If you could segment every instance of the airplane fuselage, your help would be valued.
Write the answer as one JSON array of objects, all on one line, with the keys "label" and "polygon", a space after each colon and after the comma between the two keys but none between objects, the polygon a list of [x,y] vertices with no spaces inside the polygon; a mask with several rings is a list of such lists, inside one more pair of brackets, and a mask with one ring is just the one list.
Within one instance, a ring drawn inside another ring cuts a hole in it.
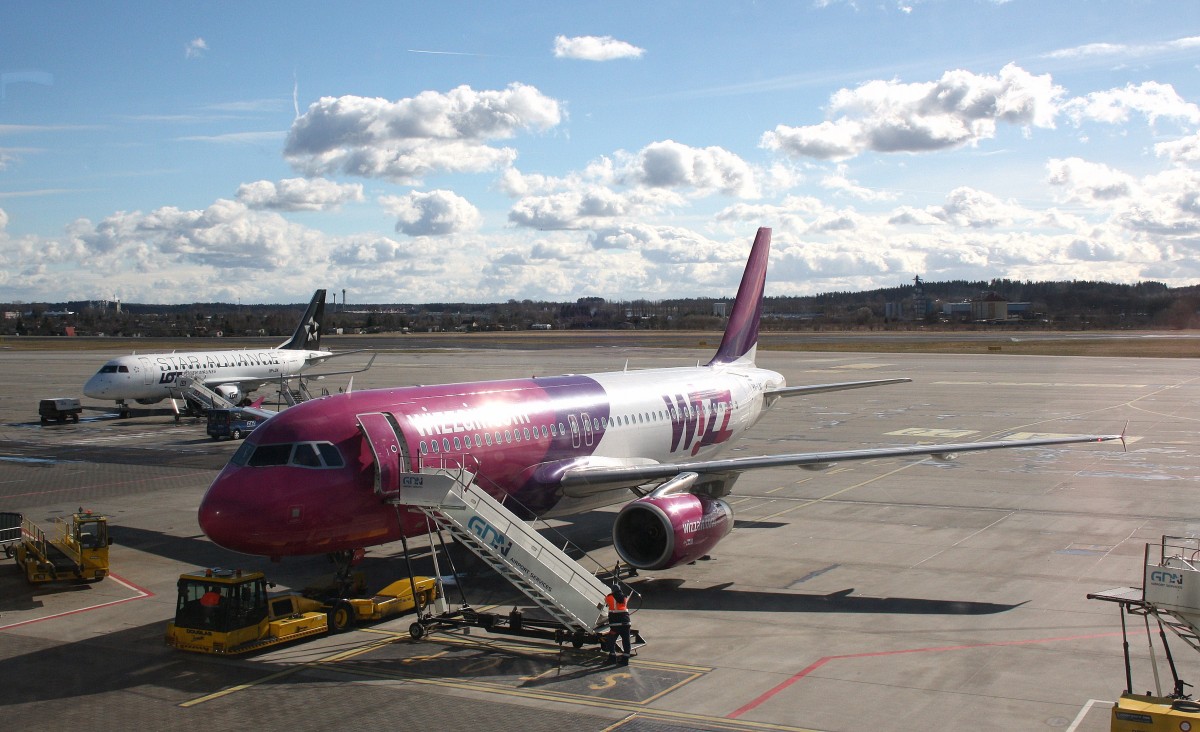
[{"label": "airplane fuselage", "polygon": [[164,353],[123,356],[108,361],[84,386],[84,395],[95,399],[151,403],[180,395],[180,379],[187,379],[206,384],[238,384],[248,391],[265,383],[301,373],[312,360],[330,356],[329,352],[276,348]]},{"label": "airplane fuselage", "polygon": [[[375,490],[375,482],[388,471],[415,472],[423,468],[462,467],[474,473],[478,484],[520,514],[554,517],[630,500],[629,484],[571,491],[558,484],[563,470],[588,465],[635,465],[689,461],[717,454],[750,428],[764,412],[764,391],[785,384],[782,375],[750,365],[726,364],[721,366],[630,371],[374,390],[324,397],[287,409],[257,429],[213,483],[200,506],[199,520],[206,534],[221,546],[249,553],[275,556],[340,551],[392,541],[424,524],[422,519],[383,503]],[[373,430],[371,415],[389,422],[394,443]]]}]

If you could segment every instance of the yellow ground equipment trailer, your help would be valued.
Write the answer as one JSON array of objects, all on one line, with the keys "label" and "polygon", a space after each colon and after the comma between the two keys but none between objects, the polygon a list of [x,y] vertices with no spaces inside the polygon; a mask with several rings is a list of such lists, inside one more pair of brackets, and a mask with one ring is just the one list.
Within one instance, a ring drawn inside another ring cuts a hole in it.
[{"label": "yellow ground equipment trailer", "polygon": [[[1126,688],[1112,709],[1110,729],[1114,732],[1172,732],[1193,730],[1200,732],[1200,702],[1193,700],[1185,688],[1191,686],[1180,678],[1167,639],[1166,629],[1170,630],[1194,650],[1200,651],[1200,538],[1163,536],[1161,543],[1146,545],[1142,587],[1121,587],[1089,594],[1087,598],[1117,603],[1120,607],[1126,679]],[[1134,694],[1126,616],[1141,617],[1144,623],[1155,689],[1144,694]],[[1171,675],[1172,687],[1169,691],[1163,689],[1153,643],[1151,618],[1155,620],[1165,659]]]},{"label": "yellow ground equipment trailer", "polygon": [[109,548],[111,540],[108,534],[107,518],[81,509],[66,519],[56,519],[52,530],[48,533],[18,513],[0,513],[0,541],[7,557],[14,558],[29,582],[33,584],[60,581],[99,581],[109,574]]},{"label": "yellow ground equipment trailer", "polygon": [[428,606],[438,595],[437,580],[427,577],[415,577],[416,594],[412,590],[415,583],[407,579],[396,581],[371,597],[331,597],[312,592],[290,592],[268,593],[269,583],[262,572],[210,569],[180,575],[175,620],[167,626],[166,643],[178,649],[210,654],[235,655],[318,635],[346,630],[359,622],[377,621]]}]

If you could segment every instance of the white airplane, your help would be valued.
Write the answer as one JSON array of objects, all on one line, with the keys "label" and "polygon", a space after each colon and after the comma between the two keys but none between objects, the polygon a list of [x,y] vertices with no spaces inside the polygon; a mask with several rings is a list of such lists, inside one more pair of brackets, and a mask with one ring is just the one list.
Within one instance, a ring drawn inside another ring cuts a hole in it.
[{"label": "white airplane", "polygon": [[130,416],[129,400],[144,405],[154,404],[166,399],[178,399],[183,397],[183,381],[202,384],[232,402],[237,403],[248,393],[268,383],[299,376],[306,370],[334,356],[331,352],[320,349],[320,331],[324,308],[326,290],[320,288],[315,293],[291,338],[278,347],[270,348],[140,354],[124,356],[109,361],[84,385],[84,395],[94,399],[115,401],[120,417]]}]

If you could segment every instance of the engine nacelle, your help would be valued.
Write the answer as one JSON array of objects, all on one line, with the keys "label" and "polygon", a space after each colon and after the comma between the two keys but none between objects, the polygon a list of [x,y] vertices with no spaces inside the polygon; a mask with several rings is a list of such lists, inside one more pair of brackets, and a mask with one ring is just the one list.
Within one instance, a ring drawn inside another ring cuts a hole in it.
[{"label": "engine nacelle", "polygon": [[637,569],[653,570],[664,569],[694,561],[708,553],[732,528],[734,519],[731,507],[721,499],[687,493],[677,493],[663,496],[648,496],[629,503],[620,512],[613,525],[613,537],[616,550],[623,561]]},{"label": "engine nacelle", "polygon": [[214,391],[229,401],[236,404],[242,400],[243,393],[239,386],[235,384],[224,384],[217,387]]}]

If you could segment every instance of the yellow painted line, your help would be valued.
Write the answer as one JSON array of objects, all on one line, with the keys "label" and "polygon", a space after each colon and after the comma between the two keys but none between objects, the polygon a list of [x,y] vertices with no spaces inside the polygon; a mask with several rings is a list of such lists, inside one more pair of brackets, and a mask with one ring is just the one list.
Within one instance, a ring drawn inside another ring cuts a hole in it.
[{"label": "yellow painted line", "polygon": [[281,678],[297,673],[308,668],[312,668],[325,664],[353,657],[390,643],[394,640],[390,638],[383,641],[379,641],[360,648],[343,651],[321,659],[304,663],[247,683],[238,685],[182,703],[178,706],[188,708],[210,701],[214,700]]},{"label": "yellow painted line", "polygon": [[847,487],[816,499],[805,501],[773,514],[756,518],[755,521],[766,521],[796,510],[805,508],[812,505],[838,496],[855,489],[889,477],[920,463],[912,462],[901,466],[891,471],[879,475],[875,477]]}]

